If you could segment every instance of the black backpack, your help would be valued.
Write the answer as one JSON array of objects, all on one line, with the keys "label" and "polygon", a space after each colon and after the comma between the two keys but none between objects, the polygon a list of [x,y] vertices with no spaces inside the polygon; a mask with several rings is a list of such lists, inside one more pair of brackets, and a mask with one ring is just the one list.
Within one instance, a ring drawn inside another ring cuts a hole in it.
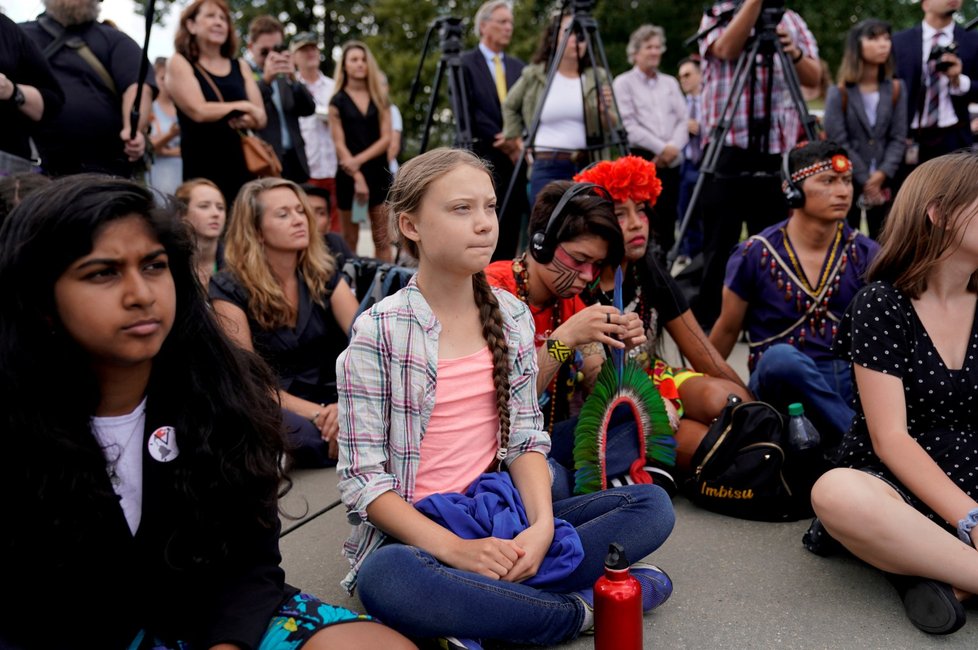
[{"label": "black backpack", "polygon": [[786,420],[774,407],[764,402],[742,402],[732,395],[727,406],[713,423],[692,458],[693,475],[684,488],[691,501],[704,508],[718,513],[745,519],[765,521],[791,521],[811,516],[810,490],[818,471],[809,471],[801,466],[801,460],[788,455]]}]

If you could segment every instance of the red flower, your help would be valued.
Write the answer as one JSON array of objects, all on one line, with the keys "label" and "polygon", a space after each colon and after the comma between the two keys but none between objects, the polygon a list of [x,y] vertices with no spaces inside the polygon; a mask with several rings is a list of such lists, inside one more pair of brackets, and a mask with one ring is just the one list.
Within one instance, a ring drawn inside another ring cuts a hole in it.
[{"label": "red flower", "polygon": [[662,190],[661,182],[657,176],[654,164],[637,156],[629,155],[613,161],[602,161],[586,169],[574,177],[573,181],[594,183],[607,189],[615,203],[622,203],[631,198],[636,203],[647,202],[649,207],[653,207]]},{"label": "red flower", "polygon": [[831,157],[831,168],[837,173],[844,173],[850,171],[852,167],[851,161],[845,155],[838,154]]}]

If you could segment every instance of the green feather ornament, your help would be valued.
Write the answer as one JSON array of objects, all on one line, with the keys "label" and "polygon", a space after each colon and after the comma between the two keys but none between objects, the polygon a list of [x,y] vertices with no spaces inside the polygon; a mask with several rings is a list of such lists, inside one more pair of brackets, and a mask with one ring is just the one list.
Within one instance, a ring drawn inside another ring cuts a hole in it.
[{"label": "green feather ornament", "polygon": [[612,413],[621,405],[629,406],[635,421],[638,439],[638,448],[644,451],[644,457],[637,458],[629,472],[636,483],[651,483],[651,478],[642,468],[649,459],[673,467],[676,459],[676,442],[664,401],[648,374],[634,361],[617,362],[613,358],[604,362],[592,392],[582,405],[575,431],[574,457],[575,467],[575,494],[590,493],[607,488],[606,455],[607,435]]}]

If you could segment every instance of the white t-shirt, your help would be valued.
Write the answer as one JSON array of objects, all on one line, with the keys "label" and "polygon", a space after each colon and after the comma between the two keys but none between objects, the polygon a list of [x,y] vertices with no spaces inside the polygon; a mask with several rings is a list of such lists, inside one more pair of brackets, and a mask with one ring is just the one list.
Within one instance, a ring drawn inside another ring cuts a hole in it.
[{"label": "white t-shirt", "polygon": [[328,122],[328,107],[335,85],[332,79],[320,73],[316,81],[312,83],[308,82],[300,75],[296,76],[305,86],[313,96],[316,106],[316,112],[312,115],[299,118],[299,124],[305,147],[306,155],[310,170],[310,177],[316,179],[335,178],[337,170],[337,157]]},{"label": "white t-shirt", "polygon": [[540,122],[534,144],[539,149],[581,150],[586,148],[586,136],[583,92],[580,77],[569,78],[557,73],[545,100]]},{"label": "white t-shirt", "polygon": [[141,519],[142,494],[143,434],[145,427],[145,415],[146,397],[134,411],[126,415],[106,417],[92,417],[91,422],[92,431],[102,448],[107,462],[106,469],[115,492],[121,499],[121,505],[131,532],[135,535]]}]

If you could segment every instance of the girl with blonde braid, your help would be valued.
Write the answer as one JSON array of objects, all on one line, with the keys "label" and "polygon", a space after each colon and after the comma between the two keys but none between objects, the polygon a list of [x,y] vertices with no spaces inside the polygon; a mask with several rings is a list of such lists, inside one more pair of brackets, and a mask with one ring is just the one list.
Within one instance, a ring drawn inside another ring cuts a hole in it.
[{"label": "girl with blonde braid", "polygon": [[[655,485],[634,485],[552,503],[547,438],[536,396],[536,362],[533,321],[528,307],[506,291],[490,288],[483,270],[489,262],[497,240],[496,196],[490,173],[481,159],[464,150],[436,149],[403,165],[389,194],[390,230],[419,261],[418,272],[406,287],[356,319],[350,344],[337,363],[340,430],[339,488],[355,528],[344,548],[353,568],[344,583],[351,591],[358,584],[365,608],[408,636],[448,638],[448,647],[479,648],[479,638],[550,646],[576,637],[593,626],[591,586],[598,576],[610,541],[619,541],[633,560],[640,560],[658,547],[670,533],[675,518],[667,494]],[[436,504],[482,498],[489,483],[499,490],[521,524],[506,535],[494,527],[484,535],[458,530],[449,519],[435,523]],[[632,568],[642,585],[645,611],[662,603],[671,594],[672,584],[663,572],[649,565]]]}]

